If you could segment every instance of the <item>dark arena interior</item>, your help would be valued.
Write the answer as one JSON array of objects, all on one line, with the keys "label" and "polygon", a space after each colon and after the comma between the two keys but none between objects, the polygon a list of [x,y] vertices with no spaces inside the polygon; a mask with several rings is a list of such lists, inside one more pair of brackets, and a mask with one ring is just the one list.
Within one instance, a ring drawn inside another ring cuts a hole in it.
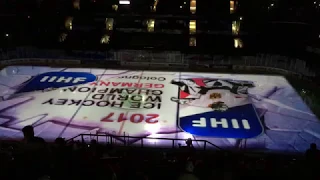
[{"label": "dark arena interior", "polygon": [[320,54],[320,0],[310,0],[163,0],[0,0],[0,148],[0,180],[32,179],[59,180],[63,179],[160,180],[166,179],[193,180],[222,179],[235,180],[243,178],[300,178],[319,179],[320,175],[316,170],[320,157],[318,147],[320,143],[320,90],[319,86]]}]

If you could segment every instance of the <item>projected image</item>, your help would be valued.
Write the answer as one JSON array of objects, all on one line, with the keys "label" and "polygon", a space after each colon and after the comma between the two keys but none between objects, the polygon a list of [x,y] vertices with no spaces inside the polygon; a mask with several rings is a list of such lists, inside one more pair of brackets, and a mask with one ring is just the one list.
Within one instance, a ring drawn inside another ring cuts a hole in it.
[{"label": "projected image", "polygon": [[[137,138],[125,142],[136,144],[139,137],[167,138],[204,140],[225,149],[248,149],[262,151],[277,151],[304,152],[312,142],[320,144],[320,124],[316,117],[304,103],[285,78],[278,76],[223,74],[211,74],[116,70],[108,69],[32,67],[24,66],[11,66],[2,70],[0,80],[1,95],[0,110],[0,139],[22,139],[21,129],[28,124],[34,126],[36,135],[42,137],[48,141],[52,141],[59,136],[69,139],[83,133],[92,134],[105,134],[121,136],[133,136]],[[172,141],[153,140],[149,139],[144,144],[152,146],[172,146]],[[194,141],[193,145],[197,148],[203,147],[203,143]],[[121,143],[125,140],[118,137],[117,142]],[[184,142],[176,141],[174,145],[183,144]]]},{"label": "projected image", "polygon": [[180,118],[179,124],[181,129],[194,135],[198,135],[210,137],[237,138],[250,138],[255,137],[261,134],[263,130],[258,116],[248,96],[248,88],[254,88],[254,82],[217,78],[218,79],[205,77],[206,78],[181,78],[173,80],[171,84],[175,84],[180,87],[179,98],[171,98],[171,100],[180,104],[179,116]]}]

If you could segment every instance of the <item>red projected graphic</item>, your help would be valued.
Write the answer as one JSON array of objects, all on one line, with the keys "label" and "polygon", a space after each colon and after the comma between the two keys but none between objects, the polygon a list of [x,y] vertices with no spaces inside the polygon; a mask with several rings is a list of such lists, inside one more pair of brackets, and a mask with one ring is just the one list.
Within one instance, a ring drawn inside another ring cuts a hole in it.
[{"label": "red projected graphic", "polygon": [[[138,114],[131,114],[130,117],[127,118],[125,113],[120,113],[117,118],[114,112],[108,114],[108,115],[101,119],[101,122],[122,122],[128,120],[133,123],[140,123],[144,121],[145,122],[149,124],[154,124],[159,122],[159,120],[157,118],[160,116],[157,114],[145,114],[147,115],[136,113]],[[118,120],[113,120],[116,119]]]}]

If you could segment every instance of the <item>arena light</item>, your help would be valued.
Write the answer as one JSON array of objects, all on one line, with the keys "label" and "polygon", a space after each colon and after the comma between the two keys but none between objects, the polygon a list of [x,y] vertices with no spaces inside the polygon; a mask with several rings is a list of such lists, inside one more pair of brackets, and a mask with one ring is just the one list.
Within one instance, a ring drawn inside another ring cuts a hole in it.
[{"label": "arena light", "polygon": [[130,4],[130,0],[119,0],[119,4],[125,5],[129,5]]},{"label": "arena light", "polygon": [[80,10],[80,0],[74,0],[73,3],[73,8],[79,10]]},{"label": "arena light", "polygon": [[154,3],[151,9],[152,9],[152,12],[156,12],[156,9],[159,1],[158,0],[154,0]]},{"label": "arena light", "polygon": [[243,48],[243,43],[241,39],[239,38],[235,38],[234,41],[234,47],[237,48]]},{"label": "arena light", "polygon": [[196,46],[196,37],[190,37],[189,40],[189,46],[193,47]]},{"label": "arena light", "polygon": [[150,32],[154,32],[155,20],[153,19],[151,19],[147,21],[147,31]]},{"label": "arena light", "polygon": [[100,41],[101,44],[109,44],[110,40],[110,36],[109,35],[106,35],[102,36],[102,37]]},{"label": "arena light", "polygon": [[238,35],[240,31],[240,22],[238,21],[232,21],[232,34],[234,35]]},{"label": "arena light", "polygon": [[66,33],[62,33],[59,38],[59,42],[64,42],[66,40],[67,36],[67,34]]},{"label": "arena light", "polygon": [[110,30],[109,31],[113,30],[113,26],[114,20],[113,18],[106,18],[105,22],[106,26],[106,30]]},{"label": "arena light", "polygon": [[232,0],[230,2],[230,12],[231,14],[235,12],[235,2]]},{"label": "arena light", "polygon": [[190,20],[189,25],[189,33],[191,34],[195,34],[196,32],[196,20]]},{"label": "arena light", "polygon": [[73,17],[67,17],[65,21],[65,28],[69,30],[72,30],[73,22],[72,24],[73,20]]},{"label": "arena light", "polygon": [[196,0],[191,0],[190,3],[190,12],[193,14],[197,13],[196,12]]},{"label": "arena light", "polygon": [[113,6],[112,4],[112,9],[115,11],[119,10],[118,9],[118,5],[114,4]]}]

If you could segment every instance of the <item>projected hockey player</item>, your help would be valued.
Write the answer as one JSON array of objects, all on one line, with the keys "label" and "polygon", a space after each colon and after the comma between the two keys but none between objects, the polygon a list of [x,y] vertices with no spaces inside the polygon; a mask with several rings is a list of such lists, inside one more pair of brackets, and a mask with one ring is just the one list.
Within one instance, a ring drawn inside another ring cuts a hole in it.
[{"label": "projected hockey player", "polygon": [[175,79],[171,81],[171,84],[174,84],[180,87],[180,99],[173,97],[172,96],[171,100],[180,104],[187,104],[192,106],[205,107],[210,108],[215,111],[225,111],[231,107],[243,105],[248,103],[247,96],[248,92],[248,88],[254,87],[253,82],[233,80],[223,79],[215,79],[191,78],[189,79]]}]

